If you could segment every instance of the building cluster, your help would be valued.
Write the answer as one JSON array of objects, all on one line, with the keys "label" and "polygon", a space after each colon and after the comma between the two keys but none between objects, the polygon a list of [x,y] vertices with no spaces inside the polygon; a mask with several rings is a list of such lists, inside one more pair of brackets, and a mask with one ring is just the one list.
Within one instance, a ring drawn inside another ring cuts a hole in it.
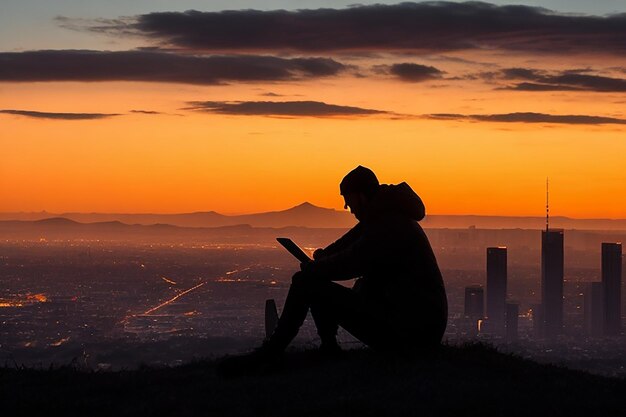
[{"label": "building cluster", "polygon": [[[486,265],[486,295],[483,286],[477,285],[466,287],[464,317],[475,334],[484,334],[504,338],[508,341],[516,341],[518,332],[519,304],[507,300],[507,247],[488,247]],[[589,337],[618,336],[621,332],[622,243],[602,242],[601,281],[588,283],[584,296],[584,329]],[[553,339],[564,333],[564,298],[563,294],[564,276],[564,231],[560,229],[550,229],[546,227],[541,236],[541,303],[533,305],[532,310],[533,336],[538,339]]]}]

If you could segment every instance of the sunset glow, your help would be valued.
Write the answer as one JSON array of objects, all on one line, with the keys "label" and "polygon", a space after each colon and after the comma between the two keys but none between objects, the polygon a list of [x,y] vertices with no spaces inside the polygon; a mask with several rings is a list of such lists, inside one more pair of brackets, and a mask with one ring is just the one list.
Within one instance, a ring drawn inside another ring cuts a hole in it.
[{"label": "sunset glow", "polygon": [[[535,49],[517,38],[518,47],[508,47],[496,33],[492,41],[473,48],[405,48],[375,44],[334,49],[318,40],[320,47],[298,50],[296,46],[239,46],[239,38],[222,47],[180,45],[157,33],[128,36],[65,29],[55,51],[72,50],[78,41],[95,51],[129,51],[138,46],[171,48],[162,54],[201,57],[221,56],[278,57],[291,76],[263,76],[252,72],[252,58],[247,58],[239,80],[231,72],[214,82],[152,80],[157,76],[144,67],[131,81],[113,73],[126,71],[112,66],[110,78],[88,80],[86,70],[64,74],[60,57],[32,58],[55,76],[39,71],[22,80],[18,75],[30,71],[24,54],[50,48],[44,33],[40,33],[40,48],[32,37],[25,43],[4,40],[0,76],[0,211],[159,213],[206,211],[245,213],[285,209],[307,201],[319,206],[343,209],[338,185],[343,175],[360,163],[373,169],[383,183],[408,182],[424,199],[429,214],[541,215],[545,205],[545,178],[550,177],[552,213],[581,218],[626,218],[626,94],[626,61],[619,45],[586,46],[587,38],[573,37],[582,47],[570,51],[539,38]],[[147,16],[152,10],[135,10],[126,15]],[[58,9],[51,16],[68,16],[71,10]],[[604,10],[585,14],[610,19]],[[173,12],[185,10],[184,5],[171,4]],[[297,101],[323,104],[302,104],[290,114]],[[330,61],[287,61],[316,58]],[[164,67],[155,71],[173,77]],[[121,60],[147,59],[142,55]],[[408,67],[393,66],[400,63],[416,64]],[[111,10],[108,17],[124,15]],[[101,16],[69,16],[89,19]]]}]

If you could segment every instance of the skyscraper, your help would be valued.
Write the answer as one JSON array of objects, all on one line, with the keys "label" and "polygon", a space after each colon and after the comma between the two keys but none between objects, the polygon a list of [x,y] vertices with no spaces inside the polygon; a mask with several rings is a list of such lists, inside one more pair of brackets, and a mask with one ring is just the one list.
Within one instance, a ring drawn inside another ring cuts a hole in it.
[{"label": "skyscraper", "polygon": [[486,315],[490,323],[492,329],[502,335],[505,325],[507,285],[507,247],[489,247],[487,250],[487,286],[486,309]]},{"label": "skyscraper", "polygon": [[542,232],[541,267],[542,314],[544,323],[543,330],[544,336],[550,338],[562,333],[563,327],[563,291],[564,269],[564,237],[563,230],[555,229],[547,229]]},{"label": "skyscraper", "polygon": [[621,291],[622,269],[622,247],[621,243],[602,243],[602,280],[604,291],[604,330],[606,335],[618,335],[621,330]]},{"label": "skyscraper", "polygon": [[506,303],[506,340],[510,342],[517,340],[518,336],[518,325],[519,305],[515,303]]},{"label": "skyscraper", "polygon": [[465,317],[478,320],[484,318],[484,291],[482,287],[475,285],[476,286],[465,287],[465,309],[464,313]]},{"label": "skyscraper", "polygon": [[603,300],[604,294],[604,287],[602,282],[590,282],[585,290],[584,299],[584,308],[585,328],[587,335],[595,337],[601,337],[604,333],[604,304]]}]

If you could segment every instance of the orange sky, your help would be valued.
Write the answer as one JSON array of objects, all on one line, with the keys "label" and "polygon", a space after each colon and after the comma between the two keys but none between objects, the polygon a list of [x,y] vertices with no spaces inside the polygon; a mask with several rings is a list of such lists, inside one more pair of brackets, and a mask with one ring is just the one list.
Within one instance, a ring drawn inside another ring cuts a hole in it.
[{"label": "orange sky", "polygon": [[[544,215],[546,176],[551,180],[551,214],[575,217],[626,218],[626,124],[540,124],[426,119],[422,115],[441,113],[468,114],[495,114],[521,112],[626,118],[624,93],[556,91],[529,92],[500,90],[486,80],[474,80],[466,75],[501,67],[526,66],[554,72],[584,66],[594,58],[579,57],[536,60],[529,56],[480,52],[456,57],[474,60],[473,64],[434,56],[404,59],[440,68],[446,76],[417,84],[374,73],[358,76],[353,73],[312,80],[273,82],[236,82],[212,86],[139,82],[0,82],[0,109],[24,109],[43,112],[93,113],[118,113],[122,115],[98,120],[52,120],[0,113],[0,211],[156,212],[163,213],[215,210],[224,213],[245,213],[284,209],[306,201],[325,207],[344,208],[337,187],[343,175],[360,163],[373,169],[384,184],[406,181],[422,196],[430,214]],[[391,112],[383,115],[346,117],[278,117],[211,114],[185,109],[190,101],[270,101],[308,100]],[[400,59],[387,56],[378,58],[350,58],[362,69]],[[615,76],[624,59],[614,57],[603,61],[604,75]],[[153,115],[129,113],[136,109],[161,112]]]},{"label": "orange sky", "polygon": [[[253,116],[224,116],[184,111],[185,116],[131,114],[103,120],[81,121],[41,120],[2,114],[0,206],[1,211],[181,212],[211,210],[228,213],[252,212],[281,209],[306,201],[327,207],[342,208],[337,185],[345,173],[360,163],[373,168],[382,182],[394,183],[406,180],[422,195],[431,213],[446,214],[540,215],[543,211],[545,177],[551,177],[553,213],[575,217],[626,217],[626,144],[623,127],[589,126],[519,125],[460,121],[396,120],[378,116],[353,118],[277,118]],[[60,83],[42,84],[3,85],[0,106],[55,111],[122,112],[137,108],[177,113],[187,100],[212,97],[246,99],[258,99],[257,85],[222,87],[185,87],[139,83]],[[499,107],[523,108],[537,99],[535,94],[528,95],[460,91],[459,87],[433,88],[420,86],[408,91],[406,85],[391,81],[374,82],[353,80],[348,88],[313,91],[318,85],[287,86],[296,94],[305,94],[328,102],[394,110],[399,113],[460,112],[465,107],[476,113],[496,112]],[[565,113],[588,112],[593,103],[579,104],[574,94],[546,102],[545,107],[559,107]],[[533,110],[543,111],[541,102]]]}]

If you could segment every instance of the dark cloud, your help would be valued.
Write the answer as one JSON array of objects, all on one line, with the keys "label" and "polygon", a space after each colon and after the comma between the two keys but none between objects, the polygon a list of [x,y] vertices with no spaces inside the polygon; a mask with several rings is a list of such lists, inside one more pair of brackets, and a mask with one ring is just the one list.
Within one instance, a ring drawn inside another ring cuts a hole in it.
[{"label": "dark cloud", "polygon": [[155,51],[122,51],[118,52],[71,50],[56,50],[9,53],[0,53],[0,81],[146,81],[200,84],[216,84],[233,81],[281,81],[330,76],[340,73],[345,67],[340,63],[329,58],[293,58],[289,59],[269,56],[242,55],[238,56],[202,56],[180,55]]},{"label": "dark cloud", "polygon": [[[536,81],[542,79],[544,76],[542,71],[537,70],[533,69],[521,68],[509,68],[501,70],[501,76],[506,79],[520,79]],[[496,73],[490,73],[493,74],[498,74]]]},{"label": "dark cloud", "polygon": [[583,115],[556,115],[540,113],[526,112],[517,112],[519,113],[473,115],[453,114],[435,114],[427,115],[427,117],[432,119],[455,120],[464,120],[490,122],[517,123],[536,123],[586,125],[621,124],[626,124],[626,119],[597,116]]},{"label": "dark cloud", "polygon": [[588,68],[576,69],[561,71],[550,71],[527,68],[508,68],[493,72],[486,72],[475,74],[469,74],[465,79],[473,79],[480,78],[489,82],[493,82],[501,80],[510,81],[521,81],[500,88],[502,89],[524,91],[578,91],[601,92],[626,92],[626,79],[593,74],[593,69]]},{"label": "dark cloud", "polygon": [[389,72],[404,81],[411,82],[420,82],[439,78],[443,75],[442,71],[434,67],[412,63],[397,63],[399,64],[394,64],[389,68]]},{"label": "dark cloud", "polygon": [[542,92],[543,91],[581,91],[581,89],[576,87],[568,86],[564,85],[544,84],[532,83],[526,82],[519,83],[512,86],[502,88],[507,90],[526,91]]},{"label": "dark cloud", "polygon": [[197,110],[220,114],[237,115],[285,116],[302,117],[321,117],[344,116],[364,116],[382,114],[386,114],[387,112],[376,110],[357,107],[336,105],[315,101],[288,101],[284,102],[262,101],[238,101],[234,102],[218,101],[195,101],[188,104],[191,106],[185,109],[190,110]]},{"label": "dark cloud", "polygon": [[284,10],[265,11],[251,10],[212,12],[187,11],[183,12],[158,12],[137,16],[134,21],[95,22],[92,30],[102,33],[135,33],[166,45],[196,50],[249,51],[265,51],[274,50],[314,52],[321,51],[443,51],[485,48],[554,53],[605,53],[621,55],[626,52],[626,14],[603,16],[561,14],[542,8],[519,5],[499,6],[481,2],[445,2],[435,1],[389,5],[360,5],[343,9],[323,9],[288,11]]},{"label": "dark cloud", "polygon": [[483,62],[471,60],[453,56],[439,55],[435,55],[433,56],[429,56],[428,59],[435,61],[447,62],[458,63],[476,66],[487,67],[493,67],[497,64],[490,62]]},{"label": "dark cloud", "polygon": [[5,109],[0,111],[0,113],[23,116],[27,117],[44,119],[67,120],[87,120],[102,119],[117,116],[120,114],[89,113],[66,113],[44,112],[25,110],[19,110]]},{"label": "dark cloud", "polygon": [[546,77],[544,78],[543,82],[547,84],[577,88],[587,91],[606,92],[626,92],[626,79],[616,78],[571,72],[566,72],[558,75]]},{"label": "dark cloud", "polygon": [[159,115],[164,113],[162,113],[157,111],[139,110],[131,110],[130,112],[132,113],[150,115]]}]

